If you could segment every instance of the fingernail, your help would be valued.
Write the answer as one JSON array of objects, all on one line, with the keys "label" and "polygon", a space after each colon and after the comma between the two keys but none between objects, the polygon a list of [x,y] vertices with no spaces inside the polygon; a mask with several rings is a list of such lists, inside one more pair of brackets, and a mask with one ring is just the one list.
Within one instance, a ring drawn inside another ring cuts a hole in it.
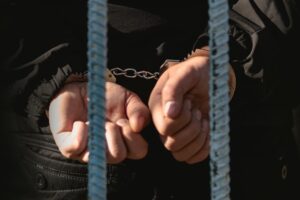
[{"label": "fingernail", "polygon": [[164,112],[165,116],[170,117],[174,117],[176,114],[176,102],[174,101],[168,101],[168,103],[167,101],[165,105]]},{"label": "fingernail", "polygon": [[130,124],[132,128],[135,132],[137,132],[141,131],[142,127],[143,128],[145,120],[144,117],[143,117],[139,114],[135,114],[131,117],[133,118],[130,118]]},{"label": "fingernail", "polygon": [[190,99],[187,99],[186,102],[188,110],[191,110],[192,106],[192,103]]},{"label": "fingernail", "polygon": [[208,120],[204,119],[202,123],[202,129],[204,132],[208,132],[209,129],[209,125]]},{"label": "fingernail", "polygon": [[115,123],[120,126],[124,126],[128,124],[128,120],[126,119],[120,119]]},{"label": "fingernail", "polygon": [[199,122],[200,121],[202,116],[201,111],[197,109],[196,112],[196,118]]}]

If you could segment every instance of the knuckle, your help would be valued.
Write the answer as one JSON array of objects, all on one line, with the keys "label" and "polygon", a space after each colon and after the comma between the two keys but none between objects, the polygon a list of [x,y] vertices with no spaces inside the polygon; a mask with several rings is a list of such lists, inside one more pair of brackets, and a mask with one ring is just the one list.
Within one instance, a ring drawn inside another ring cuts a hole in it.
[{"label": "knuckle", "polygon": [[111,153],[111,157],[114,161],[118,163],[123,161],[124,159],[125,161],[126,156],[127,156],[125,152],[120,150],[115,150],[115,151]]},{"label": "knuckle", "polygon": [[186,161],[186,163],[191,165],[194,164],[195,164],[199,161],[195,160],[190,160]]},{"label": "knuckle", "polygon": [[137,149],[133,152],[130,152],[130,155],[127,156],[133,159],[141,159],[145,157],[147,155],[148,151],[148,145],[146,142],[141,148]]},{"label": "knuckle", "polygon": [[157,121],[154,119],[155,120],[154,122],[156,126],[157,131],[158,131],[161,136],[167,136],[168,134],[167,135],[168,128],[165,122],[161,120]]},{"label": "knuckle", "polygon": [[187,137],[192,138],[193,138],[192,141],[196,140],[197,138],[201,136],[201,133],[196,129],[192,129],[194,130],[191,130],[187,136]]},{"label": "knuckle", "polygon": [[83,145],[78,142],[73,142],[71,145],[62,149],[60,149],[61,154],[65,157],[69,159],[72,159],[77,158],[75,157],[81,153],[82,146]]},{"label": "knuckle", "polygon": [[157,129],[160,134],[164,136],[169,136],[174,134],[175,133],[186,124],[185,120],[185,118],[183,123],[181,120],[175,120],[166,118],[162,118],[157,124],[159,124],[159,126],[157,126]]},{"label": "knuckle", "polygon": [[187,162],[185,163],[192,165],[192,164],[196,164],[196,163],[200,162],[200,160],[194,159],[192,160],[185,161]]},{"label": "knuckle", "polygon": [[209,147],[208,147],[204,149],[203,152],[203,160],[207,158],[208,158],[210,151]]},{"label": "knuckle", "polygon": [[80,153],[80,151],[82,147],[82,142],[81,144],[78,140],[74,140],[76,141],[73,141],[72,145],[70,146],[69,151],[76,153]]},{"label": "knuckle", "polygon": [[205,137],[202,136],[204,135],[200,135],[196,138],[196,142],[199,148],[205,148],[205,144],[206,146],[205,141]]},{"label": "knuckle", "polygon": [[108,131],[113,130],[117,127],[112,123],[105,123],[105,130]]},{"label": "knuckle", "polygon": [[126,154],[122,152],[118,151],[120,152],[115,152],[115,153],[110,155],[109,157],[108,155],[108,159],[107,159],[110,164],[116,164],[120,163],[124,160],[126,159]]},{"label": "knuckle", "polygon": [[190,164],[193,164],[204,161],[207,157],[208,159],[209,151],[205,150],[203,151],[202,151],[192,159],[185,162],[187,163]]},{"label": "knuckle", "polygon": [[178,146],[175,140],[171,139],[168,139],[171,137],[168,137],[168,138],[164,144],[165,148],[170,151],[172,151],[170,152],[178,150],[178,147],[176,146]]},{"label": "knuckle", "polygon": [[158,128],[157,126],[157,131],[158,131],[160,135],[165,136],[169,135],[167,133],[167,128],[164,126],[159,126]]},{"label": "knuckle", "polygon": [[175,160],[179,161],[180,162],[184,162],[186,159],[186,157],[182,154],[174,152],[175,153],[172,153],[173,156]]},{"label": "knuckle", "polygon": [[175,87],[177,91],[177,89],[173,82],[167,82],[163,88],[162,90],[162,94],[168,96],[172,96],[170,97],[174,96],[175,91]]},{"label": "knuckle", "polygon": [[71,153],[67,151],[63,150],[61,150],[61,153],[65,158],[70,159],[74,158],[74,155]]},{"label": "knuckle", "polygon": [[203,160],[204,160],[208,158],[209,154],[209,150],[208,150],[204,153]]}]

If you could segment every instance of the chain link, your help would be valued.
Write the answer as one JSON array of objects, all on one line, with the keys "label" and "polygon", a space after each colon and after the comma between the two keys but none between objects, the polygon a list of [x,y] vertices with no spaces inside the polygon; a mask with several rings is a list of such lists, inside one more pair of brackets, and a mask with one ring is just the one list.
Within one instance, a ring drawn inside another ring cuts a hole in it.
[{"label": "chain link", "polygon": [[144,70],[140,71],[135,70],[137,69],[132,68],[128,68],[122,69],[118,67],[110,69],[113,75],[118,76],[124,76],[128,78],[137,78],[137,77],[149,80],[152,79],[158,80],[159,76],[159,72],[154,72],[154,73],[147,71]]}]

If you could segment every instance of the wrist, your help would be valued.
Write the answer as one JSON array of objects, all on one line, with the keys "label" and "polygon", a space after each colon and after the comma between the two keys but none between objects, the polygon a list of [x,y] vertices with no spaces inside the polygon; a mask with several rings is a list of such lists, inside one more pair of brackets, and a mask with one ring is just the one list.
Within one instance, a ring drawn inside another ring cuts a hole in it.
[{"label": "wrist", "polygon": [[[230,99],[232,99],[234,95],[236,87],[236,78],[235,73],[232,66],[230,64],[229,67],[229,82],[228,80],[229,88],[229,93]],[[204,46],[204,47],[196,49],[193,51],[187,57],[187,59],[194,58],[192,57],[202,56],[209,57],[209,48],[208,46]]]},{"label": "wrist", "polygon": [[187,55],[186,59],[187,59],[199,56],[205,57],[209,57],[209,47],[207,46],[205,46],[201,48],[198,48],[194,50],[189,54]]},{"label": "wrist", "polygon": [[[229,82],[228,80],[229,88],[229,93],[230,99],[232,99],[234,95],[236,87],[236,76],[232,66],[230,64],[229,69]],[[185,60],[197,57],[205,57],[209,58],[209,47],[207,46],[203,46],[205,47],[195,49],[189,54],[187,56],[185,59]],[[165,71],[170,67],[181,62],[178,60],[166,60],[160,68],[161,75],[164,71]]]},{"label": "wrist", "polygon": [[228,80],[229,88],[229,93],[230,99],[232,99],[234,95],[236,88],[236,76],[232,66],[230,64],[229,69],[229,82]]},{"label": "wrist", "polygon": [[[69,75],[69,76],[64,83],[65,84],[75,82],[86,82],[88,81],[87,72],[82,72],[84,73],[74,73]],[[106,68],[105,73],[105,81],[110,82],[114,82],[114,83],[116,82],[116,78],[111,72],[108,68]]]}]

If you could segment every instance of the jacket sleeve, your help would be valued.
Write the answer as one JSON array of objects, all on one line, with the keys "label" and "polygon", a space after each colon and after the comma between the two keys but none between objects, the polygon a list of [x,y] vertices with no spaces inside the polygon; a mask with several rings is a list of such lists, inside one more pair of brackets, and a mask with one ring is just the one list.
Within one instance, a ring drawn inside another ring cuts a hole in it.
[{"label": "jacket sleeve", "polygon": [[[237,75],[237,84],[239,84],[239,80],[244,79],[242,82],[257,84],[261,85],[262,99],[263,101],[275,103],[286,102],[297,96],[297,91],[299,83],[296,75],[300,68],[294,65],[296,56],[293,50],[299,47],[299,38],[296,33],[299,33],[299,16],[297,16],[297,4],[293,1],[272,0],[264,1],[244,1],[240,0],[235,2],[230,11],[230,28],[229,32],[230,38],[230,61]],[[199,36],[193,48],[200,48],[208,43],[208,34],[207,32]]]},{"label": "jacket sleeve", "polygon": [[61,88],[67,78],[72,74],[82,75],[86,70],[86,41],[85,37],[86,33],[86,24],[85,6],[84,1],[77,1],[61,3],[52,3],[48,1],[41,3],[37,1],[29,1],[27,2],[17,1],[12,3],[6,4],[6,10],[3,14],[5,23],[5,29],[2,33],[1,40],[3,40],[1,48],[5,52],[5,56],[1,63],[2,68],[8,76],[9,90],[8,92],[13,109],[18,113],[36,120],[40,120],[45,114],[45,110],[54,94]]}]

